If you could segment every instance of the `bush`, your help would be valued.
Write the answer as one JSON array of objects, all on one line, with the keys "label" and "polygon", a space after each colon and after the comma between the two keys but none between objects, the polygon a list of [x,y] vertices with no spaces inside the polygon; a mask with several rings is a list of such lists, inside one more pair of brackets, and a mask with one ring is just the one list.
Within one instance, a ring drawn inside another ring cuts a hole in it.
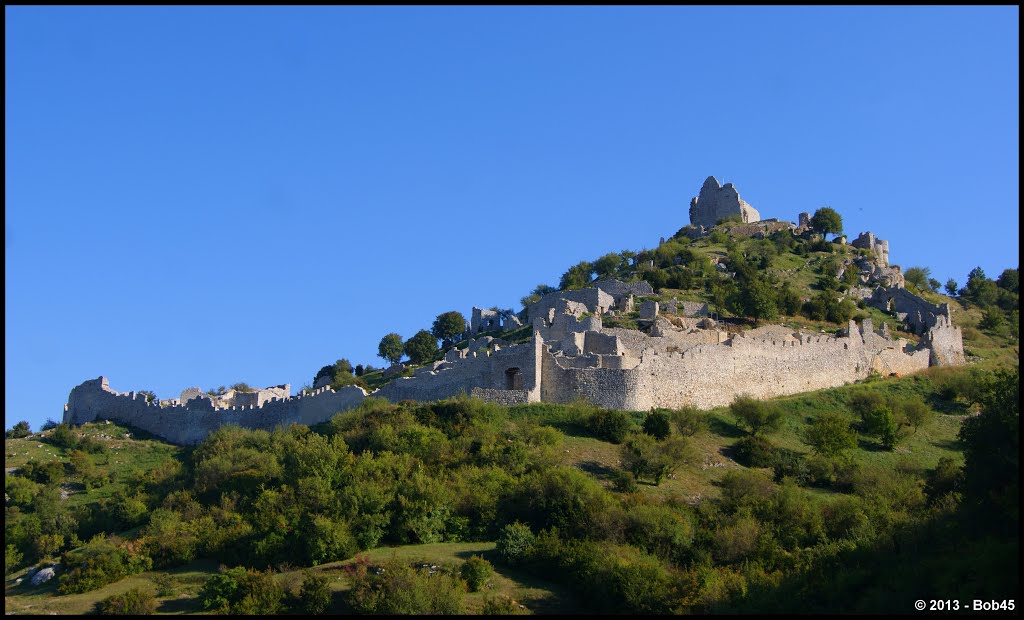
[{"label": "bush", "polygon": [[632,417],[625,411],[597,409],[591,415],[587,421],[586,425],[589,431],[596,437],[613,443],[620,444],[625,440],[628,434],[635,426]]},{"label": "bush", "polygon": [[17,568],[22,562],[24,558],[23,555],[15,545],[9,544],[5,546],[5,575],[9,574]]},{"label": "bush", "polygon": [[804,432],[804,441],[811,446],[812,451],[816,454],[828,457],[835,456],[847,449],[857,447],[857,434],[851,427],[849,421],[843,416],[835,412],[827,412],[814,419]]},{"label": "bush", "polygon": [[507,565],[514,566],[520,564],[530,556],[533,545],[535,541],[535,537],[529,526],[521,523],[515,522],[504,527],[496,542],[496,550],[499,556]]},{"label": "bush", "polygon": [[95,613],[102,615],[150,615],[155,613],[158,604],[153,594],[140,588],[133,588],[123,593],[110,596],[95,604]]},{"label": "bush", "polygon": [[22,438],[31,434],[31,429],[29,423],[26,421],[20,421],[4,434],[6,438]]},{"label": "bush", "polygon": [[643,424],[643,432],[654,437],[656,439],[661,440],[666,438],[670,435],[671,431],[670,419],[666,409],[655,409],[647,414]]},{"label": "bush", "polygon": [[240,567],[229,569],[221,568],[221,572],[207,580],[199,594],[199,599],[204,609],[213,610],[225,613],[251,615],[274,615],[283,610],[284,589],[276,583],[270,571],[262,572]]},{"label": "bush", "polygon": [[524,613],[523,607],[507,595],[501,594],[493,597],[489,596],[485,598],[481,611],[481,615],[512,615]]},{"label": "bush", "polygon": [[636,479],[632,472],[619,470],[615,470],[612,474],[612,482],[614,490],[623,493],[629,493],[636,492],[638,489]]},{"label": "bush", "polygon": [[370,573],[368,563],[358,562],[352,566],[349,575],[352,586],[347,595],[347,599],[354,612],[362,614],[408,615],[413,614],[458,614],[463,612],[465,591],[461,580],[443,570],[433,574],[418,570],[393,559],[382,564],[380,573]]},{"label": "bush", "polygon": [[741,424],[747,427],[753,435],[773,432],[781,426],[782,412],[776,404],[758,400],[745,396],[738,396],[729,407],[731,412]]},{"label": "bush", "polygon": [[684,436],[693,436],[706,429],[708,425],[708,416],[705,412],[689,407],[673,410],[670,415],[672,422],[677,432]]},{"label": "bush", "polygon": [[329,578],[323,574],[305,571],[298,598],[301,611],[310,615],[321,615],[330,607],[332,600],[332,595]]},{"label": "bush", "polygon": [[734,460],[745,466],[758,468],[775,466],[776,460],[775,448],[770,441],[763,437],[752,435],[739,439],[734,446]]},{"label": "bush", "polygon": [[477,555],[473,555],[463,564],[460,570],[460,574],[463,580],[465,580],[471,592],[476,592],[482,589],[490,579],[494,572],[491,563],[485,559]]},{"label": "bush", "polygon": [[130,551],[127,547],[121,545],[119,539],[113,538],[109,540],[100,535],[78,549],[63,554],[61,563],[68,570],[60,579],[58,590],[61,594],[80,593],[90,591],[119,580],[129,575],[152,569],[152,561],[147,555]]}]

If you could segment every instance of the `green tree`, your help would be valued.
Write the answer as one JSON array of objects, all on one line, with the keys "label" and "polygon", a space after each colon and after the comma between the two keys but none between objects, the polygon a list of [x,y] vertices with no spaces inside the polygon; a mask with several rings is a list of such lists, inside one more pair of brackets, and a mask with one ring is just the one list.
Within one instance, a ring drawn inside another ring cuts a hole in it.
[{"label": "green tree", "polygon": [[608,278],[616,276],[623,264],[623,257],[618,253],[609,253],[596,260],[593,264],[593,269],[597,277],[600,279]]},{"label": "green tree", "polygon": [[933,412],[925,403],[918,399],[914,398],[908,398],[898,402],[898,406],[900,413],[909,425],[913,426],[915,434],[919,427],[927,422],[934,416]]},{"label": "green tree", "polygon": [[955,279],[950,278],[945,282],[945,287],[946,293],[950,296],[956,296],[958,288],[958,284]]},{"label": "green tree", "polygon": [[930,268],[926,267],[914,266],[907,269],[904,275],[906,282],[912,284],[922,291],[928,291],[932,288],[929,283],[930,273]]},{"label": "green tree", "polygon": [[732,414],[745,426],[749,429],[752,435],[768,434],[775,431],[781,426],[782,412],[775,404],[745,396],[738,396],[729,407]]},{"label": "green tree", "polygon": [[155,613],[157,606],[156,599],[152,593],[140,588],[133,588],[123,593],[110,596],[95,604],[95,613],[102,615],[150,615]]},{"label": "green tree", "polygon": [[843,227],[841,215],[830,207],[826,206],[816,210],[810,221],[812,229],[823,234],[830,233],[837,234],[842,234]]},{"label": "green tree", "polygon": [[1019,294],[1019,269],[1015,268],[1011,269],[1005,269],[996,280],[996,285],[1001,288],[1015,294]]},{"label": "green tree", "polygon": [[302,612],[309,615],[321,615],[329,608],[332,601],[332,592],[330,586],[330,580],[327,575],[306,570],[304,575],[299,594],[299,606]]},{"label": "green tree", "polygon": [[449,346],[466,332],[466,319],[459,311],[450,311],[438,315],[434,321],[430,332],[436,339],[440,339],[445,347]]},{"label": "green tree", "polygon": [[958,437],[964,444],[963,488],[965,501],[986,520],[1015,533],[1019,528],[1019,366],[1011,370],[999,370],[984,380],[980,390],[981,414],[964,419]]},{"label": "green tree", "polygon": [[466,581],[470,591],[475,592],[480,591],[487,583],[494,573],[493,568],[490,562],[478,555],[473,555],[462,564],[460,571],[461,578]]},{"label": "green tree", "polygon": [[676,469],[694,458],[693,450],[685,438],[680,436],[673,436],[659,442],[651,436],[644,433],[635,434],[622,445],[620,452],[623,468],[632,473],[637,480],[647,478],[657,485],[666,477],[672,474]]},{"label": "green tree", "polygon": [[646,415],[643,425],[643,432],[654,437],[656,439],[661,440],[667,438],[671,433],[671,421],[667,410],[661,409],[654,409]]},{"label": "green tree", "polygon": [[404,349],[402,339],[400,335],[395,333],[389,333],[382,338],[378,346],[378,356],[382,358],[386,361],[392,364],[398,364],[404,353]]},{"label": "green tree", "polygon": [[969,273],[966,288],[960,291],[962,297],[966,297],[969,300],[982,307],[986,307],[995,303],[998,297],[998,288],[994,282],[986,277],[984,272],[980,266],[974,269]]},{"label": "green tree", "polygon": [[593,264],[587,261],[583,261],[571,267],[562,275],[559,285],[559,290],[567,290],[578,289],[586,287],[591,281],[594,270]]},{"label": "green tree", "polygon": [[422,364],[434,358],[439,351],[436,338],[431,333],[426,330],[421,330],[403,344],[404,351],[413,364]]},{"label": "green tree", "polygon": [[827,457],[837,456],[845,450],[857,447],[857,434],[852,428],[850,422],[841,414],[834,412],[827,412],[816,417],[806,429],[804,435],[804,441],[811,446],[814,453]]},{"label": "green tree", "polygon": [[22,438],[31,434],[31,429],[29,423],[26,421],[20,421],[4,434],[6,438]]},{"label": "green tree", "polygon": [[518,522],[507,525],[502,529],[496,543],[496,552],[503,561],[510,566],[515,566],[524,562],[530,557],[535,540],[535,536],[528,525]]}]

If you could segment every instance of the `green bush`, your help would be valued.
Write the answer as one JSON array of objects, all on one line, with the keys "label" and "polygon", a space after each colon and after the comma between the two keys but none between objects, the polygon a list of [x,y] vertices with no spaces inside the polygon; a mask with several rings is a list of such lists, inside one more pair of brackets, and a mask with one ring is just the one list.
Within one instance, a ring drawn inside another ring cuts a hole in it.
[{"label": "green bush", "polygon": [[31,429],[29,423],[26,421],[20,421],[5,433],[5,438],[12,438],[16,439],[25,437],[31,434]]},{"label": "green bush", "polygon": [[203,609],[238,615],[275,615],[283,610],[284,589],[276,583],[270,571],[264,572],[238,567],[231,569],[221,568],[221,572],[208,579],[198,596]]},{"label": "green bush", "polygon": [[755,435],[771,433],[781,427],[782,411],[773,403],[762,401],[745,396],[738,396],[729,407],[730,411],[738,420],[744,426],[750,430],[751,434]]},{"label": "green bush", "polygon": [[734,460],[745,466],[758,468],[773,467],[776,462],[776,448],[768,439],[755,435],[740,438],[734,445]]},{"label": "green bush", "polygon": [[123,593],[113,595],[102,600],[95,605],[95,613],[102,615],[150,615],[155,613],[157,606],[156,599],[152,593],[140,588],[133,588]]},{"label": "green bush", "polygon": [[669,414],[677,432],[684,436],[693,436],[708,428],[708,417],[707,413],[694,408],[684,407],[683,408],[674,410]]},{"label": "green bush", "polygon": [[332,595],[329,576],[309,571],[305,571],[298,598],[299,607],[302,612],[309,615],[321,615],[330,607],[332,600]]},{"label": "green bush", "polygon": [[629,432],[635,428],[634,420],[626,411],[597,409],[590,415],[586,425],[589,431],[596,437],[613,443],[620,444],[625,440]]},{"label": "green bush", "polygon": [[496,551],[501,559],[508,565],[513,566],[520,564],[530,557],[535,537],[529,526],[515,521],[515,523],[504,526],[496,542]]},{"label": "green bush", "polygon": [[654,409],[647,414],[643,423],[643,432],[654,437],[656,439],[661,440],[667,438],[671,432],[671,425],[668,410],[662,409]]},{"label": "green bush", "polygon": [[509,596],[502,594],[495,596],[486,596],[480,613],[483,615],[512,615],[525,613],[524,608]]},{"label": "green bush", "polygon": [[465,591],[462,581],[444,570],[431,575],[426,570],[418,570],[393,559],[383,563],[379,573],[370,571],[366,563],[357,562],[348,573],[352,586],[347,595],[348,603],[357,614],[409,615],[436,614],[459,614],[463,612]]},{"label": "green bush", "polygon": [[477,555],[473,555],[463,563],[459,573],[464,581],[465,580],[471,592],[476,592],[482,589],[490,579],[494,572],[491,563],[485,559]]},{"label": "green bush", "polygon": [[144,554],[131,552],[115,538],[107,539],[102,535],[96,537],[87,544],[77,549],[63,554],[61,563],[67,571],[60,579],[58,590],[61,594],[81,593],[93,590],[126,577],[152,568],[152,560]]}]

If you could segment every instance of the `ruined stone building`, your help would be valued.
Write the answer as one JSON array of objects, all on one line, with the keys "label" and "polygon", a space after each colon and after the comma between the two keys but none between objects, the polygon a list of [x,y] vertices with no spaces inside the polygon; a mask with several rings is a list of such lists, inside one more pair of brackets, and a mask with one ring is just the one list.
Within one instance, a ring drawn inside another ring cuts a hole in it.
[{"label": "ruined stone building", "polygon": [[[307,395],[289,396],[289,385],[212,398],[191,387],[177,399],[149,403],[140,393],[114,391],[104,376],[73,388],[65,407],[64,420],[75,425],[99,419],[117,420],[183,445],[199,442],[212,430],[225,424],[268,429],[287,423],[316,424],[355,406],[370,395],[396,402],[408,399],[428,401],[466,394],[505,404],[536,402],[569,403],[581,398],[601,407],[628,410],[689,406],[705,409],[730,404],[739,394],[767,398],[844,385],[872,374],[908,374],[931,366],[964,364],[961,330],[953,325],[950,306],[932,304],[904,289],[899,269],[888,267],[888,244],[866,232],[852,244],[872,252],[845,267],[858,269],[863,286],[851,289],[851,295],[893,315],[921,338],[915,346],[884,329],[877,334],[870,319],[859,325],[852,321],[836,336],[773,325],[742,332],[726,331],[708,317],[707,303],[670,301],[664,304],[649,298],[654,292],[648,282],[599,281],[587,289],[552,292],[526,308],[521,316],[534,331],[528,342],[513,344],[488,336],[473,338],[466,348],[449,350],[442,360],[417,369],[412,377],[397,377],[370,394],[352,385],[337,391],[323,385]],[[707,222],[731,209],[756,222],[759,214],[740,200],[730,183],[720,188],[712,176],[691,208],[691,217]],[[469,331],[473,334],[524,324],[519,318],[503,325],[495,312],[474,307]],[[603,326],[605,316],[638,309],[647,331]]]}]

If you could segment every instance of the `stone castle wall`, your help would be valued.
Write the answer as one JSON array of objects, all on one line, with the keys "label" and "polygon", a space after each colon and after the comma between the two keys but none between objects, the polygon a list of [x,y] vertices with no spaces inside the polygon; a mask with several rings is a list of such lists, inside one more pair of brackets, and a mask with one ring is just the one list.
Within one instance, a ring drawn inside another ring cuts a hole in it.
[{"label": "stone castle wall", "polygon": [[188,445],[200,442],[213,430],[227,424],[234,424],[247,428],[271,430],[277,426],[293,423],[312,425],[327,420],[337,412],[356,407],[367,395],[360,387],[348,386],[336,392],[326,387],[311,394],[276,400],[257,406],[214,408],[209,398],[194,398],[188,405],[162,406],[157,402],[147,403],[144,396],[135,392],[121,393],[110,389],[106,378],[100,378],[82,383],[73,389],[65,408],[64,421],[76,425],[103,419],[111,419],[137,428],[161,437],[173,443]]}]

